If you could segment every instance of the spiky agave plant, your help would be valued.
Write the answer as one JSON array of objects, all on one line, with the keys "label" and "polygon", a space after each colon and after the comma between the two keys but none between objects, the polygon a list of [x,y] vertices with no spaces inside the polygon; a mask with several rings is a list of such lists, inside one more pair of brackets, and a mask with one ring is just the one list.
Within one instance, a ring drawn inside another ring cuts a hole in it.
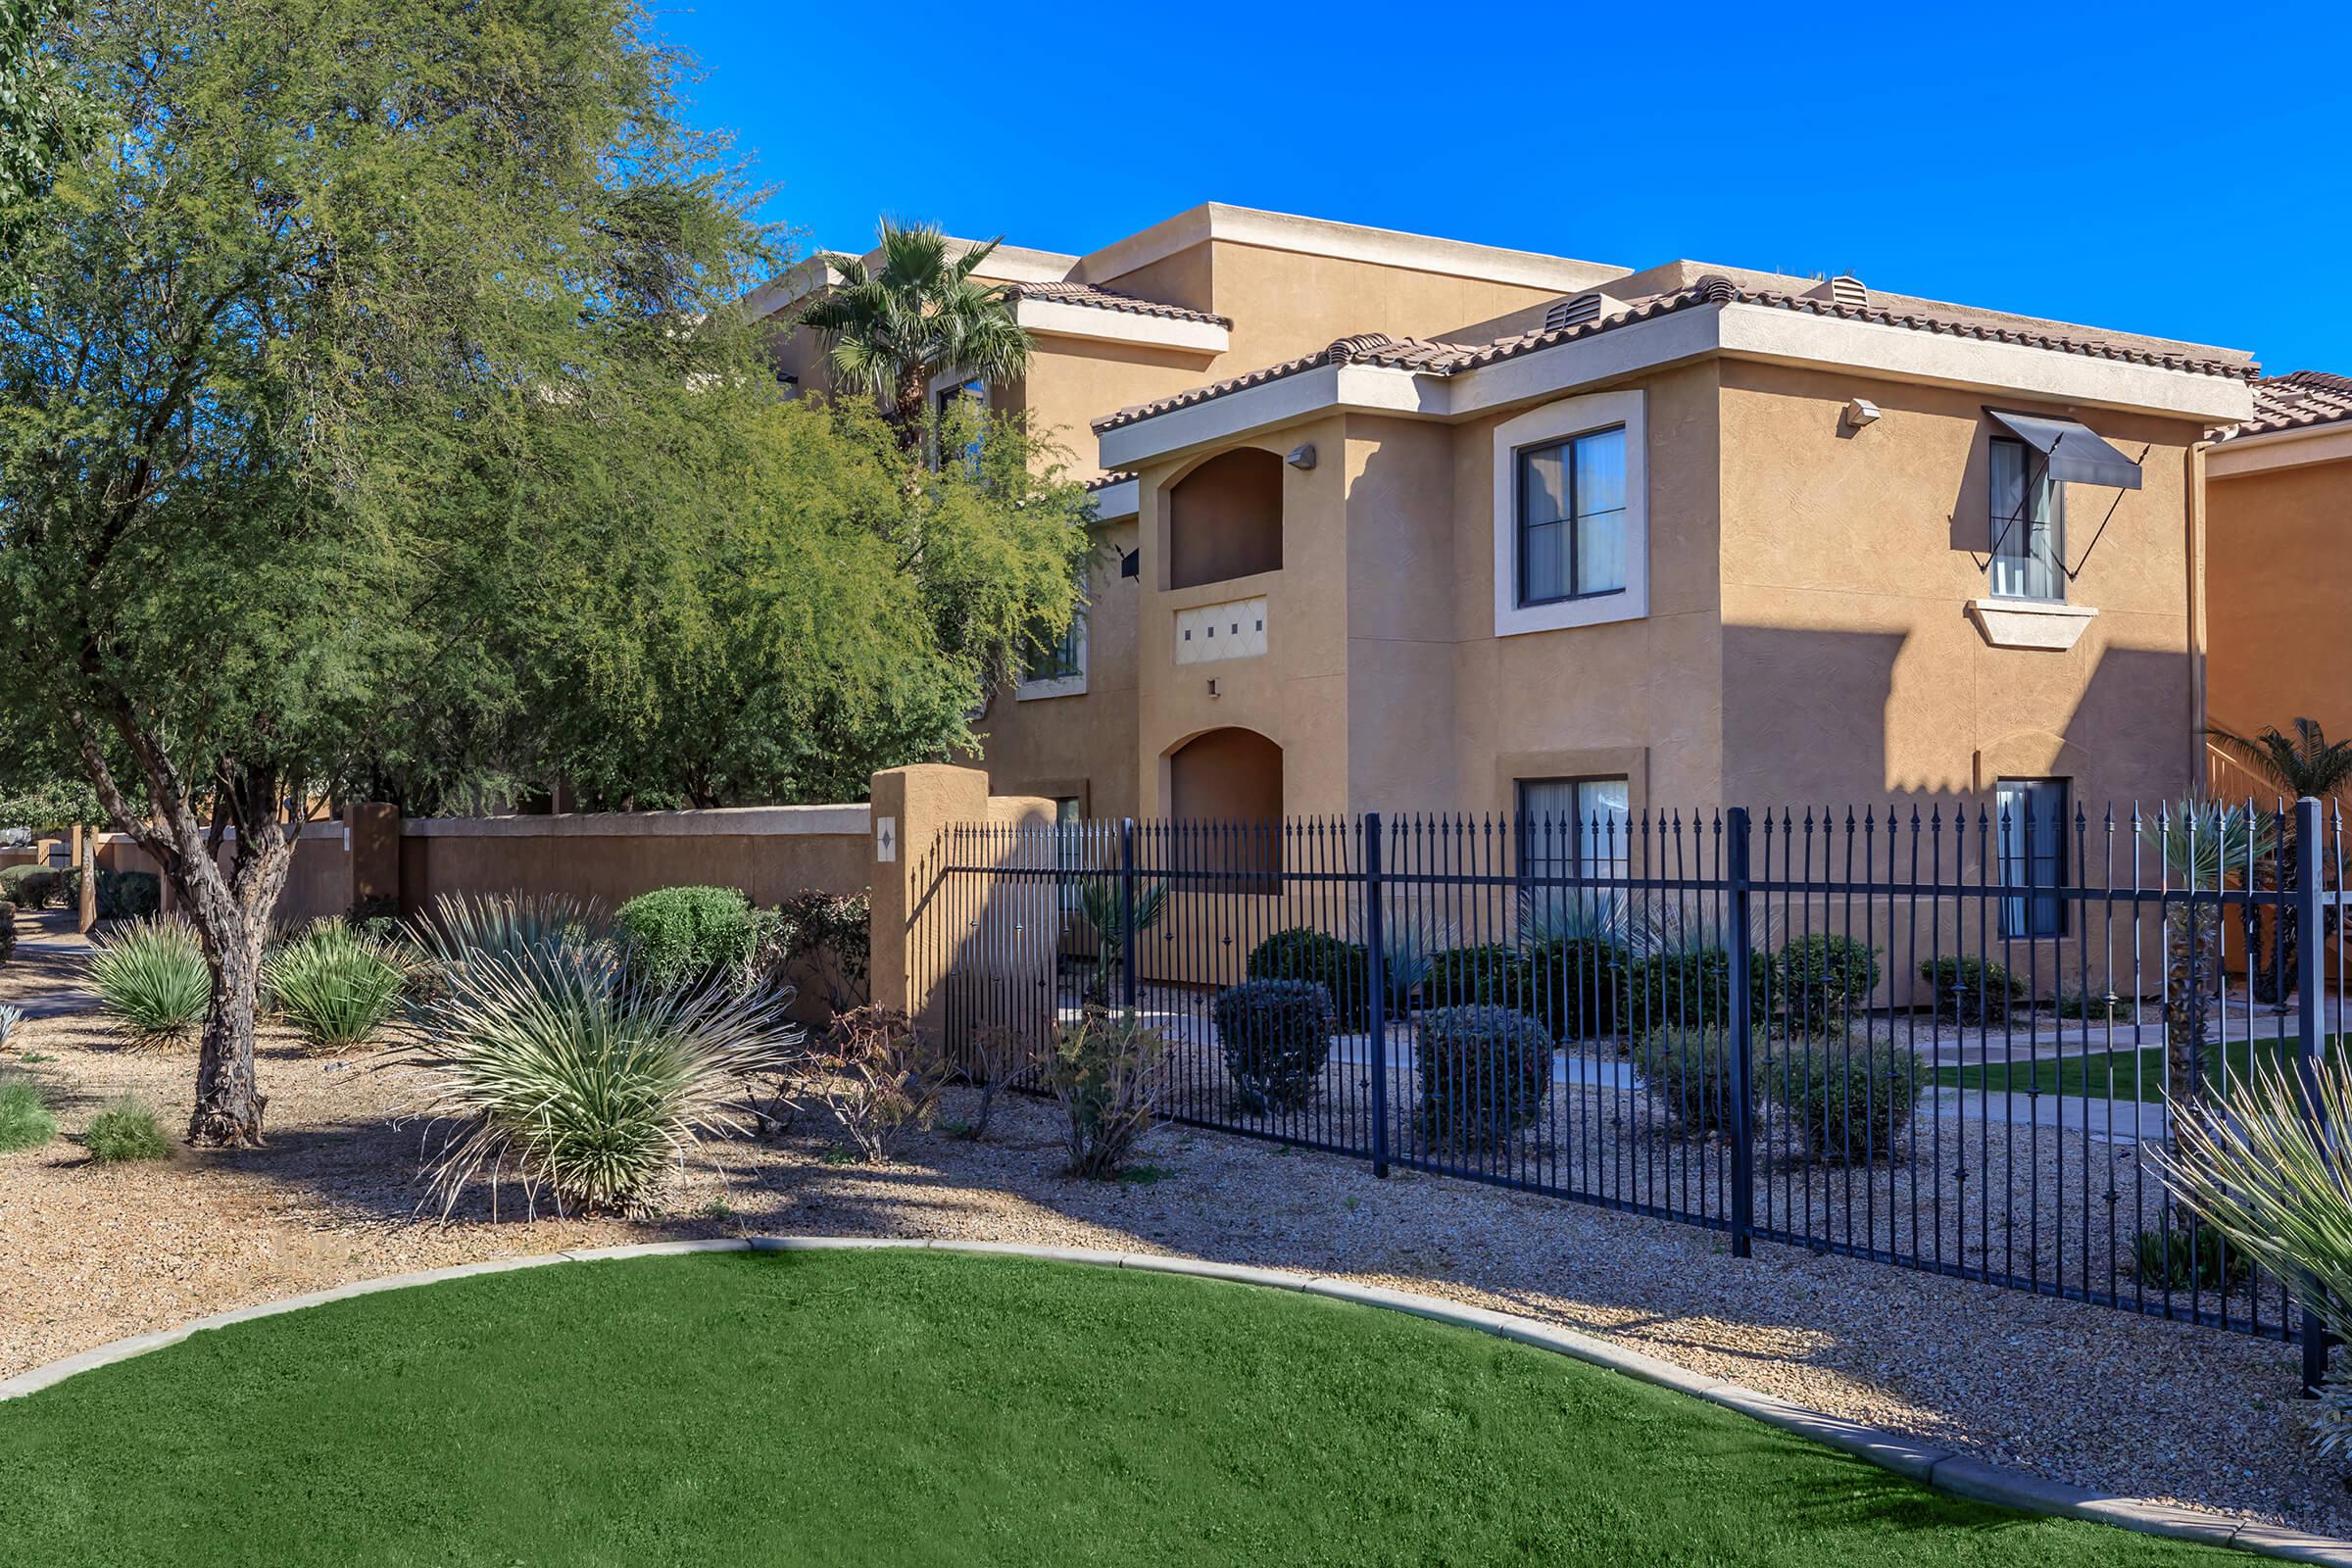
[{"label": "spiky agave plant", "polygon": [[[2172,1147],[2150,1147],[2148,1156],[2170,1193],[2234,1250],[2280,1281],[2339,1339],[2352,1340],[2352,1169],[2331,1143],[2328,1128],[2352,1124],[2352,1064],[2329,1053],[2315,1067],[2316,1093],[2307,1100],[2294,1065],[2260,1061],[2228,1105],[2203,1098],[2172,1102]],[[2340,1454],[2352,1447],[2352,1387],[2332,1382],[2316,1436],[2321,1451]]]},{"label": "spiky agave plant", "polygon": [[[1107,1003],[1111,976],[1121,968],[1126,935],[1120,877],[1097,874],[1083,878],[1077,884],[1075,915],[1092,932],[1097,956],[1095,973],[1087,986],[1087,1000],[1102,1005]],[[1139,937],[1160,920],[1165,911],[1168,892],[1165,882],[1153,882],[1140,888],[1135,899],[1134,933]]]},{"label": "spiky agave plant", "polygon": [[621,956],[611,919],[599,906],[560,895],[444,894],[436,898],[430,917],[413,924],[409,933],[432,971],[436,989],[447,990],[462,973],[485,964],[496,965],[528,956],[568,955],[577,961],[595,961],[617,968]]},{"label": "spiky agave plant", "polygon": [[321,920],[278,947],[265,960],[263,982],[273,1006],[308,1045],[319,1050],[344,1051],[367,1040],[384,1026],[398,1009],[407,980],[407,963],[388,944],[363,934],[340,920]]},{"label": "spiky agave plant", "polygon": [[424,1074],[427,1113],[446,1128],[425,1161],[428,1201],[437,1199],[446,1217],[470,1184],[514,1177],[534,1210],[543,1191],[564,1210],[638,1212],[705,1134],[742,1132],[751,1113],[739,1095],[746,1078],[785,1070],[804,1039],[787,1018],[790,992],[699,987],[655,988],[635,979],[594,948],[560,942],[481,956],[447,970],[449,988],[426,1006],[420,1040],[402,1059]]},{"label": "spiky agave plant", "polygon": [[128,1041],[139,1049],[183,1041],[202,1024],[211,999],[212,974],[194,927],[177,918],[151,917],[137,920],[96,943],[89,970],[91,984]]}]

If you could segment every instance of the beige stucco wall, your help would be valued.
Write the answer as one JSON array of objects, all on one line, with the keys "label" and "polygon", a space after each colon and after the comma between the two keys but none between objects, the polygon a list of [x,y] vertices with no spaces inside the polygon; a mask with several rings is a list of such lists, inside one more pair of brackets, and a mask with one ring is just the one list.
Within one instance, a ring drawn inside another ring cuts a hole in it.
[{"label": "beige stucco wall", "polygon": [[871,852],[866,832],[796,835],[757,835],[703,833],[597,835],[551,831],[518,836],[420,836],[412,822],[401,849],[400,903],[405,912],[426,911],[440,895],[515,893],[567,896],[614,907],[638,894],[670,885],[715,885],[741,888],[756,904],[770,906],[807,890],[848,895],[867,888]]},{"label": "beige stucco wall", "polygon": [[[1727,361],[1722,418],[1725,798],[1763,807],[1884,800],[1980,799],[1999,776],[2071,775],[2078,804],[2157,800],[2185,793],[2196,783],[2196,672],[2190,641],[2190,456],[2200,432],[2192,423],[2100,411],[2084,420],[2143,468],[2139,491],[2068,485],[2065,541],[2070,604],[2098,610],[2076,648],[2066,652],[1990,647],[1966,608],[1988,591],[1987,400],[2026,412],[2068,413],[1986,395]],[[1884,416],[1856,431],[1843,426],[1839,411],[1857,394],[1877,403]]]},{"label": "beige stucco wall", "polygon": [[2334,461],[2211,478],[2208,488],[2209,706],[2213,723],[2247,736],[2268,725],[2288,729],[2294,717],[2315,717],[2333,738],[2352,737],[2352,461]]}]

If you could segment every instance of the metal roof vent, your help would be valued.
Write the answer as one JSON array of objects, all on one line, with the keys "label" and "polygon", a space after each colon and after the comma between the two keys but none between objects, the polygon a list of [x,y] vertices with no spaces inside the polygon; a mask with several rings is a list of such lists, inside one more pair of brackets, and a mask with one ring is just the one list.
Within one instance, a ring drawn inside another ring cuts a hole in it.
[{"label": "metal roof vent", "polygon": [[1859,278],[1846,274],[1841,274],[1829,279],[1829,296],[1837,306],[1860,309],[1867,308],[1869,301],[1868,290]]},{"label": "metal roof vent", "polygon": [[1606,300],[1604,295],[1595,291],[1554,301],[1547,309],[1542,329],[1546,332],[1557,331],[1591,322],[1599,317]]}]

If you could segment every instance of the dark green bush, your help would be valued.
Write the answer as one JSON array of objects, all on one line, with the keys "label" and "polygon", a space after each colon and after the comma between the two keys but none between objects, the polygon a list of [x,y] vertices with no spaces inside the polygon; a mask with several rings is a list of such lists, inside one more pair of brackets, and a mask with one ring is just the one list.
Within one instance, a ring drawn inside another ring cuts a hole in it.
[{"label": "dark green bush", "polygon": [[[1726,1024],[1730,1014],[1732,959],[1721,947],[1676,949],[1653,954],[1630,965],[1626,1001],[1631,1014],[1621,1020],[1626,1029],[1645,1033],[1661,1028],[1688,1029]],[[1772,967],[1771,956],[1760,950],[1750,953],[1751,1017],[1765,1016]]]},{"label": "dark green bush", "polygon": [[1598,935],[1554,938],[1532,946],[1523,959],[1528,981],[1525,1009],[1543,1023],[1556,1041],[1587,1040],[1612,1035],[1620,1029],[1628,978],[1625,953],[1619,945]]},{"label": "dark green bush", "polygon": [[[117,872],[99,868],[96,892],[96,917],[105,920],[145,918],[161,911],[161,879],[156,873],[140,871]],[[68,908],[79,906],[82,870],[77,866],[63,873],[58,883],[57,898]]]},{"label": "dark green bush", "polygon": [[2067,992],[2059,999],[2056,1009],[2060,1017],[2071,1020],[2127,1022],[2131,1020],[2133,1006],[2129,1000],[2106,993],[2078,988]]},{"label": "dark green bush", "polygon": [[1840,1030],[1852,1013],[1864,1007],[1881,983],[1878,948],[1836,934],[1814,933],[1791,940],[1774,956],[1775,1005],[1796,1030],[1819,1035]]},{"label": "dark green bush", "polygon": [[13,958],[17,943],[17,905],[0,900],[0,963]]},{"label": "dark green bush", "polygon": [[1517,950],[1500,945],[1489,944],[1445,950],[1431,956],[1422,995],[1424,1007],[1500,1006],[1516,1012],[1527,1011],[1533,989],[1527,960]]},{"label": "dark green bush", "polygon": [[1904,1136],[1927,1079],[1920,1056],[1905,1047],[1862,1039],[1840,1038],[1803,1045],[1757,1067],[1766,1093],[1780,1105],[1815,1156],[1837,1163],[1865,1163],[1901,1156]]},{"label": "dark green bush", "polygon": [[1552,1080],[1552,1043],[1540,1021],[1505,1007],[1474,1004],[1424,1010],[1416,1020],[1414,1052],[1420,1086],[1418,1128],[1434,1147],[1459,1150],[1495,1149],[1538,1119]]},{"label": "dark green bush", "polygon": [[1298,1110],[1312,1099],[1331,1050],[1337,1015],[1325,987],[1310,980],[1251,980],[1219,992],[1212,1008],[1227,1067],[1240,1089],[1240,1104],[1253,1112]]},{"label": "dark green bush", "polygon": [[2193,1231],[2184,1225],[2163,1229],[2142,1230],[2135,1238],[2134,1255],[2138,1281],[2150,1289],[2182,1292],[2193,1289],[2224,1293],[2243,1285],[2251,1276],[2251,1261],[2239,1250],[2225,1249],[2221,1233],[2209,1227]]},{"label": "dark green bush", "polygon": [[41,864],[26,864],[0,870],[0,897],[23,908],[43,909],[58,897],[62,882],[61,874]]},{"label": "dark green bush", "polygon": [[[1643,1088],[1677,1132],[1694,1138],[1731,1132],[1738,1097],[1737,1076],[1730,1050],[1731,1034],[1721,1027],[1654,1030],[1636,1047],[1633,1061]],[[1748,1087],[1748,1107],[1752,1113],[1755,1102],[1755,1080],[1764,1074],[1765,1033],[1760,1027],[1751,1034],[1751,1069]]]},{"label": "dark green bush", "polygon": [[759,947],[762,926],[747,897],[738,889],[710,886],[682,886],[660,889],[639,896],[620,906],[615,919],[626,939],[630,971],[642,982],[657,987],[706,982],[745,972]]},{"label": "dark green bush", "polygon": [[1294,927],[1278,931],[1257,945],[1247,957],[1244,971],[1249,979],[1305,980],[1323,986],[1332,1000],[1339,1028],[1345,1032],[1358,1032],[1369,1028],[1368,956],[1365,947],[1307,927]]},{"label": "dark green bush", "polygon": [[2000,964],[1975,957],[1946,956],[1920,961],[1918,975],[1932,987],[1936,1016],[1941,1021],[1965,1024],[1978,1024],[2004,1019],[2024,995],[2025,987]]}]

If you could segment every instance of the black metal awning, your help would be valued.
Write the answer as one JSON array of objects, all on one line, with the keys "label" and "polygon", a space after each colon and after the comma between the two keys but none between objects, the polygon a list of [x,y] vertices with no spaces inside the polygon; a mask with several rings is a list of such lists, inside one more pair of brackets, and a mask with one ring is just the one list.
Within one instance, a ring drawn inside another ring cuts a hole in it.
[{"label": "black metal awning", "polygon": [[1988,416],[2043,456],[2051,479],[2136,490],[2141,487],[2141,467],[2081,422],[2066,418],[1986,409]]}]

